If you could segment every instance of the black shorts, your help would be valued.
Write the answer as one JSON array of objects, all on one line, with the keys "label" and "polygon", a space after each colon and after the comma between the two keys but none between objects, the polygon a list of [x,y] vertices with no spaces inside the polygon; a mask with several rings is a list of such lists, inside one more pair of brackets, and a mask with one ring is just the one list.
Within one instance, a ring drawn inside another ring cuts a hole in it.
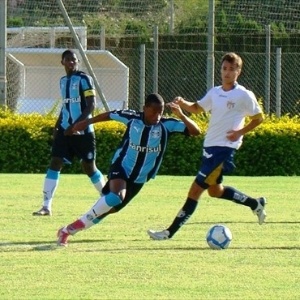
[{"label": "black shorts", "polygon": [[82,160],[86,162],[90,162],[95,160],[96,154],[96,145],[95,132],[87,133],[83,135],[79,135],[65,136],[64,131],[60,129],[57,132],[55,138],[53,142],[52,149],[51,153],[52,157],[59,157],[71,162],[75,156]]},{"label": "black shorts", "polygon": [[125,170],[118,164],[112,164],[109,171],[108,176],[108,180],[102,191],[103,194],[107,194],[110,192],[109,185],[110,180],[115,179],[122,179],[126,181],[126,192],[125,199],[118,205],[114,207],[115,211],[118,211],[125,207],[139,192],[143,186],[145,184],[143,183],[136,183],[129,179],[126,174]]}]

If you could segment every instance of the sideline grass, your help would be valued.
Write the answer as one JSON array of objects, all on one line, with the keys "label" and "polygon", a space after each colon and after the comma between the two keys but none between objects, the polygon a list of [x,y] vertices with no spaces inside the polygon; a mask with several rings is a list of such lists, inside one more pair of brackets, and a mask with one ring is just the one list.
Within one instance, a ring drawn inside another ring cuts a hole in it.
[{"label": "sideline grass", "polygon": [[[72,175],[62,174],[54,202],[54,215],[50,217],[32,217],[32,211],[38,209],[41,203],[41,192],[44,175],[27,174],[0,174],[1,197],[0,206],[0,299],[232,299],[299,299],[300,291],[300,216],[300,177],[227,177],[224,182],[254,196],[265,195],[268,199],[267,211],[268,215],[266,224],[259,226],[255,217],[248,208],[236,205],[228,201],[209,198],[206,193],[197,210],[189,221],[170,241],[151,241],[146,234],[147,228],[162,229],[170,223],[183,203],[193,177],[182,177],[160,176],[146,184],[138,196],[122,211],[105,219],[102,223],[71,238],[69,248],[56,248],[56,232],[59,227],[74,220],[91,206],[97,198],[96,192],[84,175]],[[205,239],[206,230],[215,223],[225,223],[233,232],[233,240],[229,249],[220,251],[208,249]]]}]

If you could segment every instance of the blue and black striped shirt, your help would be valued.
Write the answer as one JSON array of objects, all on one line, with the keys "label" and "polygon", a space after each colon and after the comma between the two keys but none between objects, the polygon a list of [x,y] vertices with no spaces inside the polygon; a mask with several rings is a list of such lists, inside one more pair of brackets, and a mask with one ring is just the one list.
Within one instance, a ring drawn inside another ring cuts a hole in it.
[{"label": "blue and black striped shirt", "polygon": [[[81,71],[78,71],[70,76],[65,76],[60,79],[60,88],[62,100],[62,107],[61,111],[62,117],[61,124],[60,124],[62,128],[66,129],[76,121],[80,116],[87,105],[85,98],[91,96],[95,96],[95,88],[94,83],[92,77]],[[93,124],[89,126],[85,132],[93,132],[94,130]],[[90,114],[88,117],[89,118],[93,117]]]},{"label": "blue and black striped shirt", "polygon": [[127,174],[128,178],[136,183],[144,183],[155,177],[159,169],[167,145],[168,139],[171,134],[176,132],[188,135],[188,131],[185,124],[181,121],[174,118],[170,118],[162,117],[159,123],[155,125],[147,126],[143,121],[143,112],[139,112],[131,110],[118,110],[110,113],[110,119],[124,123],[127,127],[120,146],[116,151],[113,158],[112,163],[120,163]]}]

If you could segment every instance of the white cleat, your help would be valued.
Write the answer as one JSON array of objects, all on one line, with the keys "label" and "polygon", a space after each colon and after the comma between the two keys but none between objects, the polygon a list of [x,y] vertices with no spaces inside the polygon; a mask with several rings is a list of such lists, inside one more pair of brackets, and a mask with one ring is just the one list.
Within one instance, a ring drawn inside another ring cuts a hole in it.
[{"label": "white cleat", "polygon": [[254,210],[253,211],[254,214],[257,215],[258,219],[258,223],[261,225],[263,224],[267,215],[265,210],[265,206],[267,203],[267,202],[266,198],[262,197],[257,199],[258,203],[258,205],[256,209]]},{"label": "white cleat", "polygon": [[164,240],[169,239],[169,236],[170,234],[168,230],[159,231],[155,231],[150,229],[150,230],[147,231],[147,232],[151,239],[156,240]]}]

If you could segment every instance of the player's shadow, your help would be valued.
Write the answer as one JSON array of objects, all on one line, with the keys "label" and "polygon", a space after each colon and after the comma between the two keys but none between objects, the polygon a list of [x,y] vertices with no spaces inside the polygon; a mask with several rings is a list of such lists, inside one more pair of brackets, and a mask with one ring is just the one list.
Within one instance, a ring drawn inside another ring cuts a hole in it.
[{"label": "player's shadow", "polygon": [[[206,222],[208,221],[198,222],[190,222],[185,224],[185,226],[191,225],[206,224],[210,224],[212,225],[220,223],[233,224],[257,224],[257,222],[251,221],[239,221],[225,220],[219,221],[221,220],[215,220],[217,221],[212,221]],[[265,226],[269,224],[300,224],[300,221],[267,221],[262,225]]]}]

